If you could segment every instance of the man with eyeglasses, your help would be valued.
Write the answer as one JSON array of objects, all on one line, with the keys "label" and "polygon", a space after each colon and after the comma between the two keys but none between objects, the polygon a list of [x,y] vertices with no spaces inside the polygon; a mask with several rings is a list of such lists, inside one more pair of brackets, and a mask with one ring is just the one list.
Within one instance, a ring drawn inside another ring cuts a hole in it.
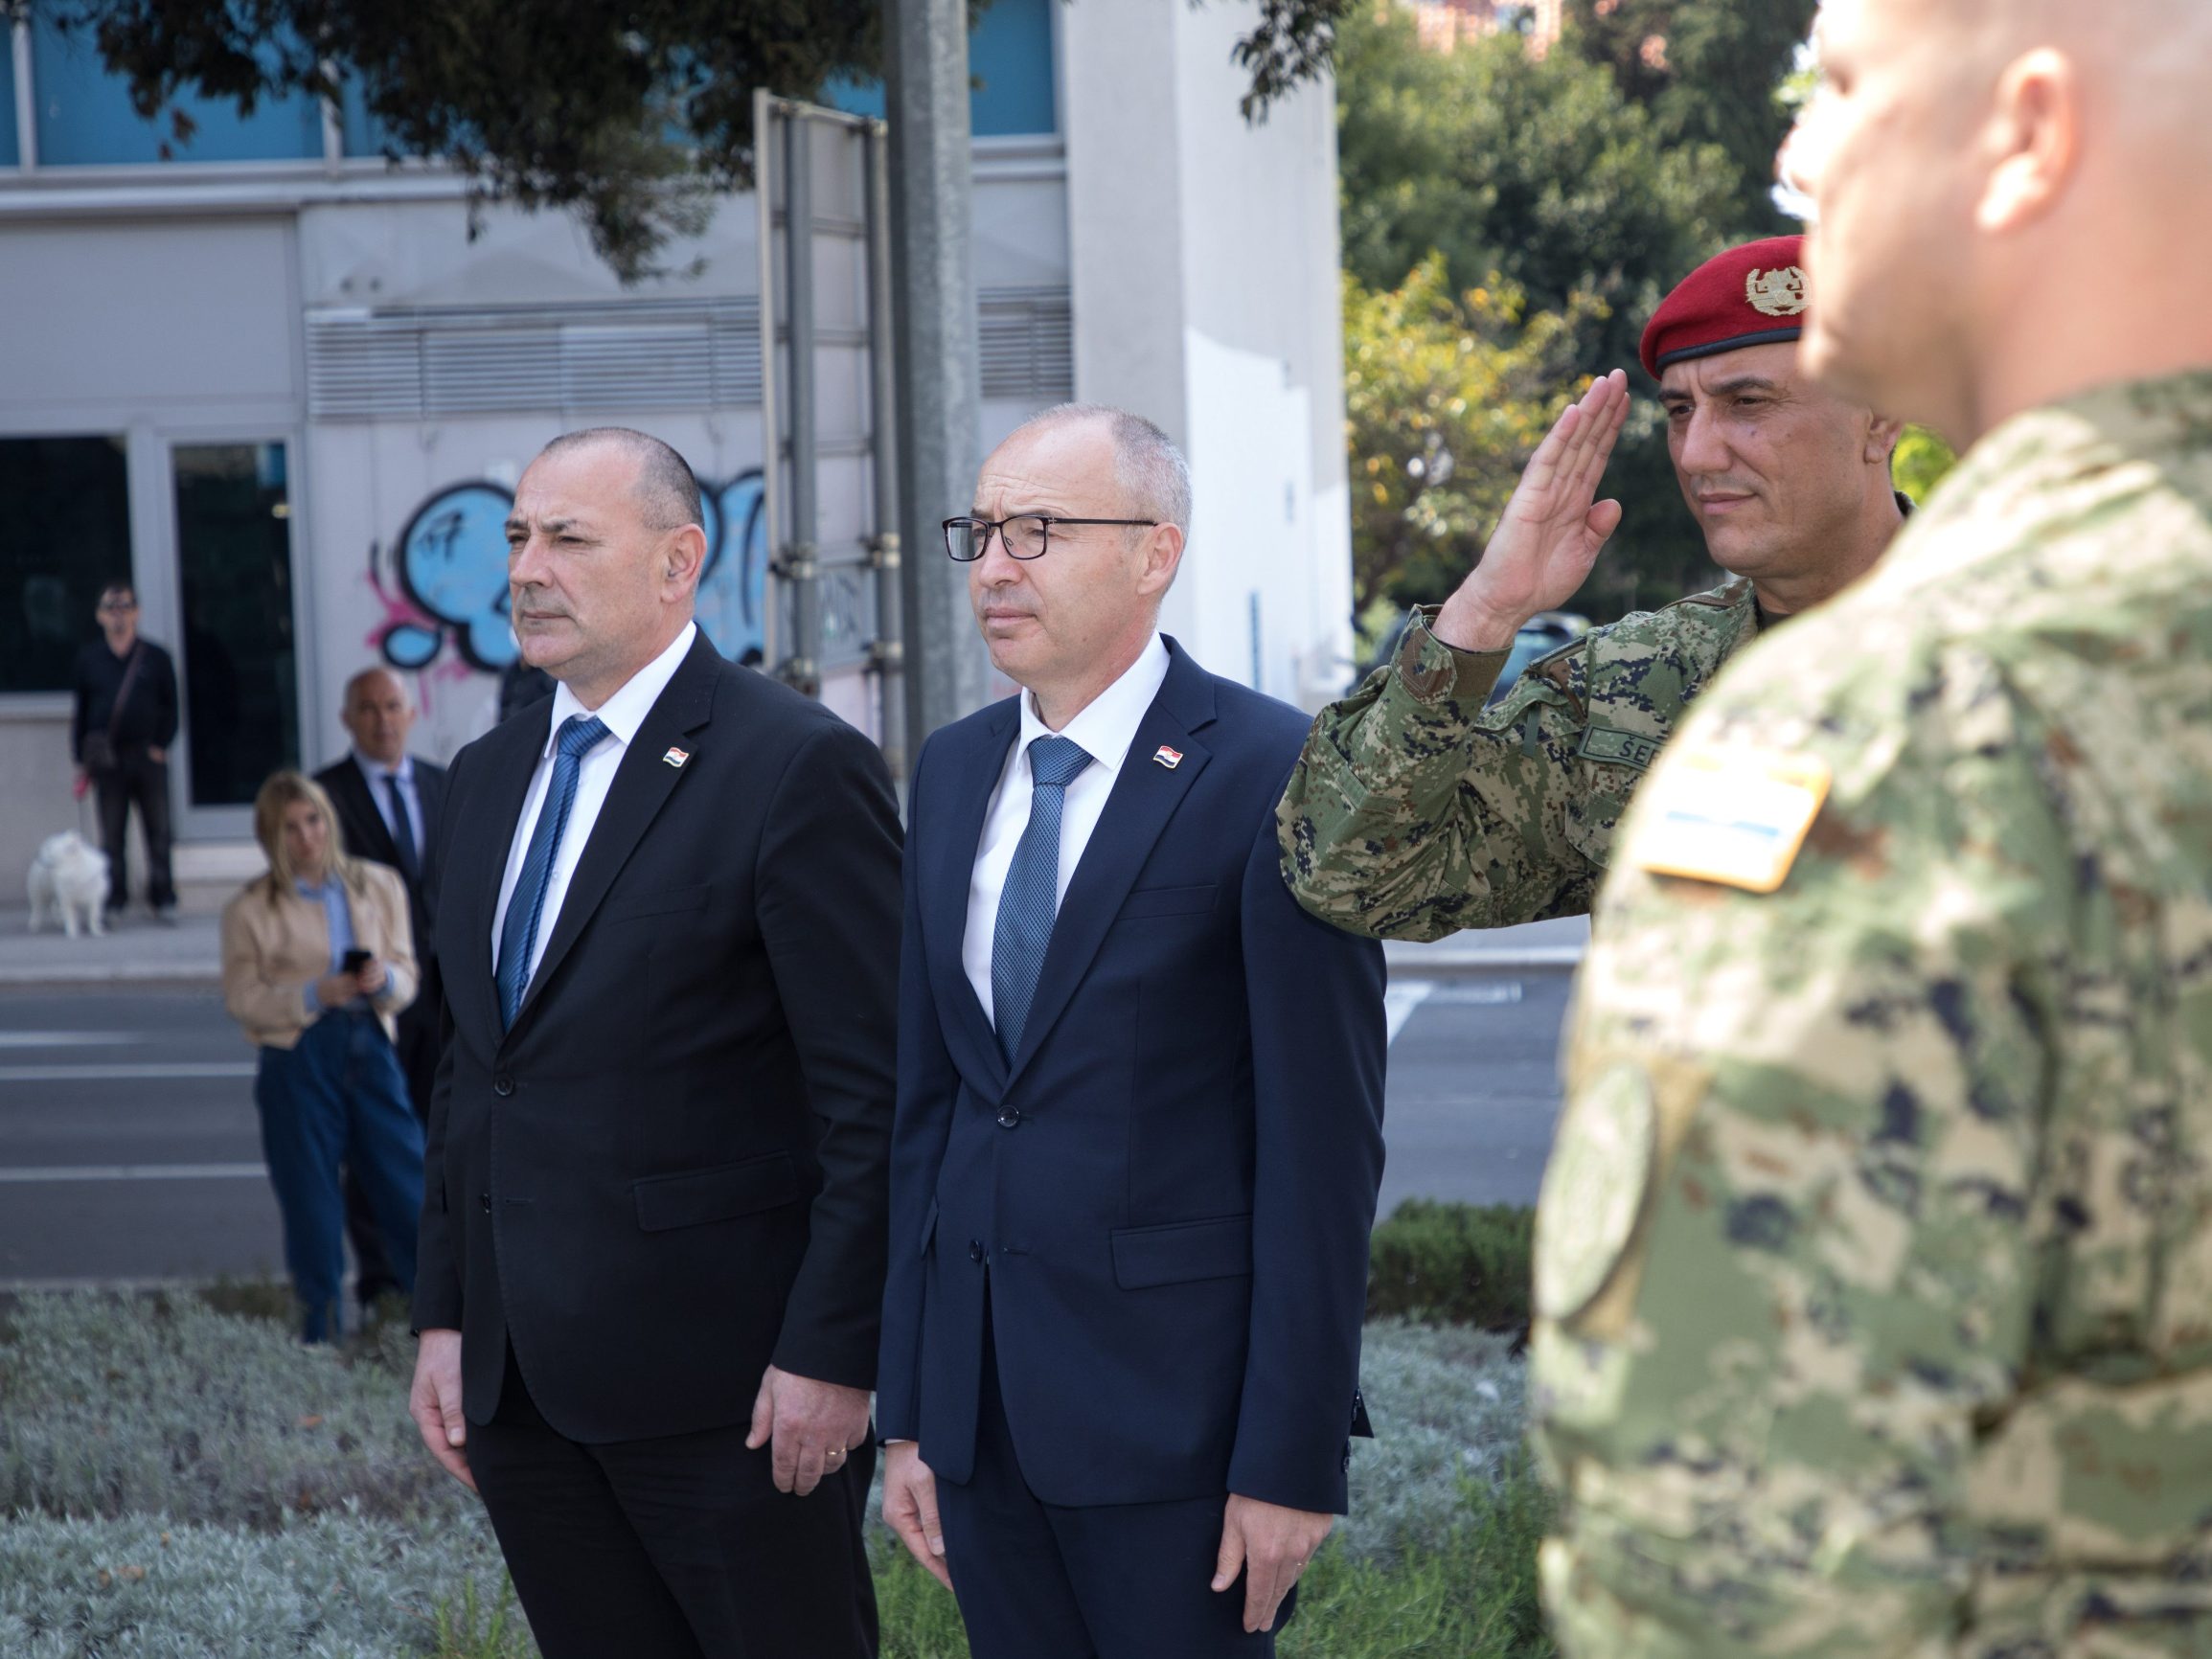
[{"label": "man with eyeglasses", "polygon": [[148,901],[155,920],[173,925],[175,898],[171,864],[171,833],[167,752],[178,730],[178,699],[174,664],[166,649],[137,634],[138,604],[132,584],[118,580],[103,586],[96,610],[103,637],[81,647],[76,665],[71,741],[80,795],[88,785],[96,792],[102,843],[109,861],[108,913],[119,917],[127,900],[126,832],[130,807],[138,809],[148,862]]},{"label": "man with eyeglasses", "polygon": [[919,1560],[956,1591],[976,1659],[1269,1654],[1303,1567],[1345,1507],[1350,1435],[1367,1431],[1356,1386],[1369,1234],[1380,1175],[1384,1029],[1380,949],[1306,917],[1278,877],[1271,808],[1306,732],[1301,714],[1201,669],[1156,623],[1182,557],[1191,510],[1188,467],[1158,427],[1128,412],[1076,404],[1046,412],[1018,430],[984,464],[970,513],[945,524],[992,661],[1023,693],[932,735],[919,761],[909,807],[890,1255],[876,1406],[887,1445],[885,1516]]}]

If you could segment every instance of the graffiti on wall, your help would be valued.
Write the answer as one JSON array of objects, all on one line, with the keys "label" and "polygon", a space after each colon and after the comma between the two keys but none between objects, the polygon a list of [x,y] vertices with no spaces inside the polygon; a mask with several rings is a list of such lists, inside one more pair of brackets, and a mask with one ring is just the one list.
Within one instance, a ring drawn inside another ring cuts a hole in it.
[{"label": "graffiti on wall", "polygon": [[[371,546],[369,579],[385,610],[369,642],[391,667],[450,677],[500,673],[519,653],[510,624],[505,523],[513,500],[510,489],[478,479],[444,487],[419,504],[388,549]],[[734,661],[765,654],[767,625],[767,557],[762,473],[754,468],[719,486],[702,484],[708,553],[698,588],[696,621],[716,647]]]}]

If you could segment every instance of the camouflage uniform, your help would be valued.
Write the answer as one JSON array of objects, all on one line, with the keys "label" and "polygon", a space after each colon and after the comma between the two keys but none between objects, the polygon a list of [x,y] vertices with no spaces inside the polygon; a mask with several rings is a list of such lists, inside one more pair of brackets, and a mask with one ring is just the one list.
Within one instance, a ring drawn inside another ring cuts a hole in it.
[{"label": "camouflage uniform", "polygon": [[[1563,1532],[1542,1553],[1545,1597],[1567,1653],[1617,1659],[1763,1654],[2000,1659],[2166,1659],[2212,1653],[2212,372],[2109,389],[2016,419],[1983,441],[1861,585],[1743,655],[1667,750],[1626,822],[1569,1036],[1568,1099],[1539,1212],[1533,1377],[1539,1446],[1566,1495]],[[1718,757],[1827,766],[1831,788],[1779,890],[1767,894],[1644,870]]]},{"label": "camouflage uniform", "polygon": [[1461,652],[1432,635],[1433,609],[1410,617],[1394,666],[1376,670],[1354,695],[1324,710],[1311,732],[1277,812],[1286,878],[1302,905],[1321,920],[1370,937],[1432,941],[1455,931],[1587,913],[1628,800],[1692,699],[1730,655],[1758,631],[1752,584],[1739,581],[1600,628],[1533,665],[1495,709],[1483,709],[1509,652]]}]

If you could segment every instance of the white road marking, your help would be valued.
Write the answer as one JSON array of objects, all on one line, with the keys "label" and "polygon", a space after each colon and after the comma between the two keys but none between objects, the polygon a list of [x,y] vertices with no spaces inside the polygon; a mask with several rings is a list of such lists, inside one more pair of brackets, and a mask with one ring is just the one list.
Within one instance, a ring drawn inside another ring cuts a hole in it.
[{"label": "white road marking", "polygon": [[258,1074],[257,1062],[194,1062],[173,1061],[133,1064],[37,1065],[0,1066],[0,1083],[124,1080],[171,1080],[200,1079],[251,1079]]},{"label": "white road marking", "polygon": [[0,1183],[117,1182],[122,1181],[264,1178],[268,1172],[264,1164],[255,1162],[190,1164],[57,1166],[0,1168]]},{"label": "white road marking", "polygon": [[141,1034],[77,1031],[0,1031],[0,1050],[121,1046],[135,1045],[145,1040]]},{"label": "white road marking", "polygon": [[1393,1044],[1410,1017],[1437,989],[1436,982],[1424,980],[1394,981],[1388,985],[1385,992],[1386,1046]]}]

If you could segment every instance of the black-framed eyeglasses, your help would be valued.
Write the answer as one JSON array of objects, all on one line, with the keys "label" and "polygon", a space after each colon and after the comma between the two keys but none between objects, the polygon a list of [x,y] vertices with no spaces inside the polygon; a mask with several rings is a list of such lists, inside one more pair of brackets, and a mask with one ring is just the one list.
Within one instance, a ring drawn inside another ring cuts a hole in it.
[{"label": "black-framed eyeglasses", "polygon": [[969,516],[943,520],[947,555],[957,562],[972,562],[985,557],[992,534],[996,532],[1009,557],[1022,561],[1041,557],[1048,551],[1052,528],[1058,526],[1155,527],[1161,521],[1149,519],[1060,517],[1055,515],[1024,514],[994,521]]},{"label": "black-framed eyeglasses", "polygon": [[138,605],[134,600],[102,600],[97,607],[100,612],[114,614],[124,614],[137,611]]}]

